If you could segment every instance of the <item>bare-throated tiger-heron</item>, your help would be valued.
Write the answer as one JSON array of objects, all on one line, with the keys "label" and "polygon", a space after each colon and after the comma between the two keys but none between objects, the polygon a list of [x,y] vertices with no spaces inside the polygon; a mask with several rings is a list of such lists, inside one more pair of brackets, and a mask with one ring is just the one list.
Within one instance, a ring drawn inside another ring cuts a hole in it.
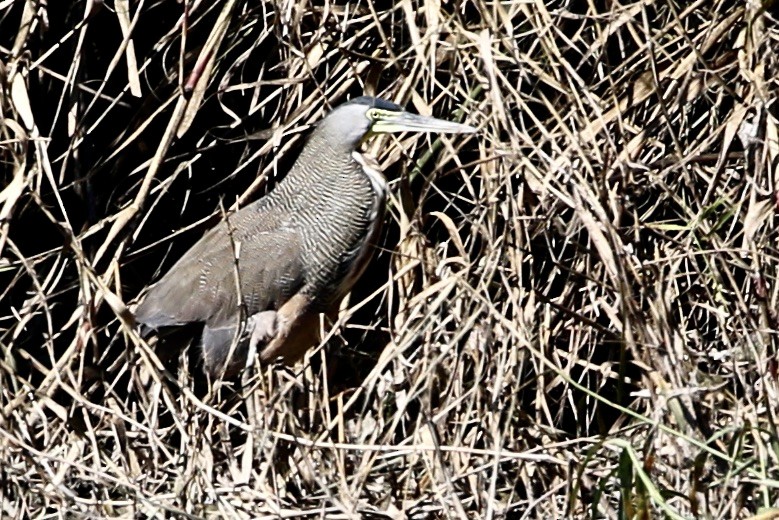
[{"label": "bare-throated tiger-heron", "polygon": [[474,133],[474,127],[410,113],[393,103],[368,96],[356,98],[332,110],[316,127],[290,171],[269,194],[230,215],[209,231],[149,290],[135,311],[136,320],[152,329],[180,326],[195,322],[204,324],[201,342],[204,369],[211,375],[235,375],[244,367],[253,346],[263,363],[280,358],[291,365],[318,341],[319,313],[333,311],[365,270],[381,228],[386,197],[386,181],[376,164],[358,152],[359,145],[373,134],[405,132]]}]

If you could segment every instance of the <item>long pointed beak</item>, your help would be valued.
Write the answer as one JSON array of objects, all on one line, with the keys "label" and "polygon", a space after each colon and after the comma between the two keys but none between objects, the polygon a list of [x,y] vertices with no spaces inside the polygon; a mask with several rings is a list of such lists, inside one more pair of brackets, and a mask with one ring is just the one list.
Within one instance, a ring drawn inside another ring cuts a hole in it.
[{"label": "long pointed beak", "polygon": [[377,120],[370,129],[374,133],[424,132],[429,133],[473,133],[478,130],[471,126],[430,117],[414,114],[407,112],[400,112],[389,118]]}]

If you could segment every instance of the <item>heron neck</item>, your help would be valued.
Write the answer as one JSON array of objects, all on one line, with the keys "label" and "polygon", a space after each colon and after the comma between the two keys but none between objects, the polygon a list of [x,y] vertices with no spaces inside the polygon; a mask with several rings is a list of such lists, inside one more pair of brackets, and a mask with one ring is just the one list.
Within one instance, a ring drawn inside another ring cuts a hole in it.
[{"label": "heron neck", "polygon": [[354,147],[329,139],[326,133],[317,129],[311,136],[292,168],[284,184],[288,184],[287,189],[298,191],[320,190],[324,185],[330,185],[343,183],[357,176],[364,176],[360,167],[353,157]]}]

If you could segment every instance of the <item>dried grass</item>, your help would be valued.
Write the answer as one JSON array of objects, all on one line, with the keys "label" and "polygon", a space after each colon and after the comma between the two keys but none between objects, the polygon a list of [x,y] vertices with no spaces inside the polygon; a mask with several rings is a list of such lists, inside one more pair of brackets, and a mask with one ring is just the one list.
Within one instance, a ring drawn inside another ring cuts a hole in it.
[{"label": "dried grass", "polygon": [[[779,504],[777,348],[777,114],[777,26],[767,3],[640,1],[623,5],[609,2],[424,2],[324,4],[300,2],[28,2],[0,1],[0,174],[0,512],[1,516],[285,517],[744,518]],[[383,138],[370,147],[394,180],[387,240],[324,344],[293,370],[267,367],[234,386],[208,387],[189,360],[161,360],[134,330],[127,306],[226,209],[262,195],[291,164],[309,126],[329,107],[364,91],[480,127],[477,138]]]}]

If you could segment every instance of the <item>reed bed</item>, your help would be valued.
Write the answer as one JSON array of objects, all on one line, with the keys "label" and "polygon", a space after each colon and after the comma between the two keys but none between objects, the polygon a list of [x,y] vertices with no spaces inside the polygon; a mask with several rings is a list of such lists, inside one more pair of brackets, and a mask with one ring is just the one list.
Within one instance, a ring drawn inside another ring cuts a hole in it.
[{"label": "reed bed", "polygon": [[[776,106],[779,32],[770,2],[639,0],[632,2],[526,1],[271,2],[0,1],[0,517],[358,518],[776,518],[779,503],[777,214],[779,147]],[[382,137],[366,144],[392,182],[386,232],[373,261],[318,347],[295,367],[255,366],[238,381],[204,383],[194,344],[180,352],[164,352],[140,337],[131,313],[138,296],[221,216],[271,190],[294,160],[310,128],[331,107],[362,93],[380,96],[421,112],[478,126],[476,136]]]}]

